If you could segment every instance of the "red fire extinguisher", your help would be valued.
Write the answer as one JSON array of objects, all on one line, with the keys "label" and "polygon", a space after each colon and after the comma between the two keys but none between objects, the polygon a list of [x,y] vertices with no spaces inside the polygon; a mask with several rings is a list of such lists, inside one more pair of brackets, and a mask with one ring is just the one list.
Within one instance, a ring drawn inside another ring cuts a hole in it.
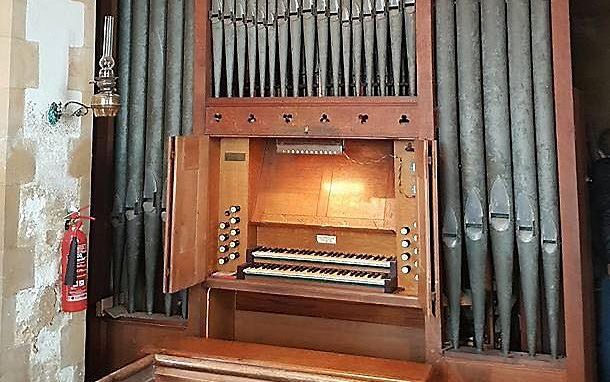
[{"label": "red fire extinguisher", "polygon": [[79,210],[72,212],[65,217],[65,232],[63,237],[61,250],[62,258],[62,271],[61,275],[62,285],[62,310],[65,312],[77,312],[87,309],[87,256],[88,252],[87,237],[82,228],[85,220],[95,220],[93,217],[81,215],[82,211],[89,207],[84,207]]}]

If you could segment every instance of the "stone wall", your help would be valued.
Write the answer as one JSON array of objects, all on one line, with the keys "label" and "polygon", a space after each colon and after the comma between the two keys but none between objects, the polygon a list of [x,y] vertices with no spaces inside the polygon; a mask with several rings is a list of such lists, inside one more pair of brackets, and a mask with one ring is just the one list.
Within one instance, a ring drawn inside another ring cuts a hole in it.
[{"label": "stone wall", "polygon": [[0,381],[80,381],[84,377],[85,313],[69,314],[60,312],[60,242],[63,231],[63,218],[68,208],[90,204],[90,184],[92,120],[90,115],[81,119],[65,117],[55,127],[46,123],[46,110],[52,101],[89,100],[92,90],[89,80],[94,76],[95,0],[0,0],[0,276]]}]

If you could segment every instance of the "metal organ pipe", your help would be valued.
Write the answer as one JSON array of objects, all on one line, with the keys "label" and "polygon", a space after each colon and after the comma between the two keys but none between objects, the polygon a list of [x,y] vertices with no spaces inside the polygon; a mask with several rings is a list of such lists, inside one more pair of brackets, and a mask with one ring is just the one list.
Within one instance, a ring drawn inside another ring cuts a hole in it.
[{"label": "metal organ pipe", "polygon": [[212,7],[210,11],[210,19],[212,35],[213,72],[214,90],[214,97],[220,97],[221,82],[223,55],[223,24],[222,20],[223,10],[223,0],[211,0]]},{"label": "metal organ pipe", "polygon": [[[185,0],[184,23],[183,59],[182,115],[181,131],[182,135],[191,135],[193,128],[193,88],[194,54],[194,26],[193,22],[194,12],[194,0]],[[243,84],[243,76],[242,81]]]},{"label": "metal organ pipe", "polygon": [[267,94],[265,90],[266,84],[267,60],[267,30],[266,26],[267,4],[265,0],[257,2],[256,23],[257,27],[258,56],[260,91],[260,96],[263,97]]},{"label": "metal organ pipe", "polygon": [[319,65],[319,73],[318,96],[327,96],[327,81],[328,59],[328,45],[329,25],[328,4],[328,0],[317,0],[317,10],[316,14],[317,22],[317,33]]},{"label": "metal organ pipe", "polygon": [[136,290],[136,282],[141,254],[141,240],[143,220],[142,215],[142,200],[144,169],[144,145],[146,118],[147,66],[148,46],[148,19],[149,9],[147,0],[133,0],[132,7],[131,46],[131,67],[129,91],[129,104],[128,165],[128,181],[126,197],[126,233],[127,237],[126,248],[128,275],[128,309],[130,313],[135,310]]},{"label": "metal organ pipe", "polygon": [[540,217],[540,240],[544,277],[545,296],[548,318],[549,336],[551,355],[556,358],[558,354],[558,335],[560,308],[560,298],[561,282],[560,278],[561,258],[559,219],[559,212],[555,121],[551,38],[550,15],[550,0],[532,0],[531,5],[534,105],[538,182]]},{"label": "metal organ pipe", "polygon": [[305,63],[306,96],[313,96],[315,57],[316,20],[314,14],[316,7],[315,0],[302,0],[302,14],[303,32]]},{"label": "metal organ pipe", "polygon": [[[184,0],[168,0],[168,7],[167,30],[167,60],[166,69],[164,125],[166,138],[165,142],[167,142],[167,137],[180,135],[182,123],[182,86],[183,46],[184,26],[183,22],[184,16]],[[165,294],[165,312],[167,316],[171,311],[172,294]],[[164,155],[164,163],[167,163],[167,152]],[[222,44],[220,55],[222,59]],[[220,18],[223,13],[219,13]],[[165,202],[165,196],[162,201]]]},{"label": "metal organ pipe", "polygon": [[[289,35],[289,31],[288,18],[289,20],[288,4],[288,0],[278,0],[277,7],[277,20],[279,52],[280,90],[280,94],[283,98],[287,96],[288,66]],[[254,71],[254,67],[250,70]]]},{"label": "metal organ pipe", "polygon": [[266,22],[268,45],[268,53],[270,89],[269,93],[271,97],[275,96],[276,61],[277,29],[277,20],[276,16],[277,12],[276,5],[276,0],[267,0],[267,17]]},{"label": "metal organ pipe", "polygon": [[462,195],[464,207],[464,230],[472,296],[472,308],[474,319],[475,347],[481,351],[483,345],[485,324],[486,275],[487,249],[487,207],[485,167],[484,129],[483,125],[481,83],[480,36],[479,19],[480,21],[479,3],[475,0],[457,0],[456,5],[458,42],[457,42],[460,138],[460,147],[462,170]]},{"label": "metal organ pipe", "polygon": [[377,43],[377,63],[379,82],[379,90],[381,96],[387,96],[387,87],[386,83],[387,77],[387,39],[388,27],[386,3],[386,0],[375,0],[375,19]]},{"label": "metal organ pipe", "polygon": [[299,95],[299,83],[301,59],[302,32],[301,17],[301,0],[289,0],[290,8],[290,28],[291,50],[292,80],[293,96],[298,97]]},{"label": "metal organ pipe", "polygon": [[363,0],[362,19],[364,38],[364,53],[366,85],[365,86],[365,95],[370,96],[374,95],[373,85],[374,69],[374,57],[375,35],[375,27],[373,15],[373,0]]},{"label": "metal organ pipe", "polygon": [[361,95],[362,46],[363,31],[362,18],[362,0],[352,0],[351,7],[352,41],[352,60],[354,84],[355,89],[354,94],[356,97]]},{"label": "metal organ pipe", "polygon": [[402,56],[402,19],[399,0],[388,0],[388,14],[390,29],[391,52],[392,60],[392,70],[394,93],[395,96],[400,95],[400,71]]},{"label": "metal organ pipe", "polygon": [[344,96],[350,96],[350,67],[352,50],[351,49],[351,35],[352,31],[351,18],[351,5],[350,0],[341,0],[341,18],[342,40],[343,52],[342,50],[343,66],[344,88]]},{"label": "metal organ pipe", "polygon": [[[247,53],[246,46],[247,37],[246,32],[246,0],[235,0],[235,30],[237,49],[236,54],[238,81],[238,96],[243,97],[244,96],[246,61],[246,57]],[[185,22],[185,38],[188,30]],[[186,13],[185,13],[186,21],[190,16]],[[185,50],[188,45],[185,39]]]},{"label": "metal organ pipe", "polygon": [[442,210],[442,225],[441,229],[443,256],[446,272],[446,280],[448,303],[448,336],[453,348],[457,348],[459,344],[462,255],[462,231],[459,156],[459,137],[456,68],[456,51],[455,12],[453,0],[437,0],[436,5],[436,68],[438,108],[439,149],[439,179],[441,183],[440,193]]},{"label": "metal organ pipe", "polygon": [[340,96],[340,76],[341,40],[340,1],[338,0],[330,0],[329,7],[330,38],[331,50],[332,72],[333,96]]},{"label": "metal organ pipe", "polygon": [[150,3],[149,39],[148,60],[148,88],[146,94],[147,105],[146,124],[145,168],[143,196],[144,226],[145,308],[147,313],[153,313],[155,280],[158,262],[161,255],[161,204],[163,164],[163,116],[165,73],[165,62],[167,1],[160,0]]},{"label": "metal organ pipe", "polygon": [[[115,122],[114,147],[114,193],[112,215],[113,241],[113,305],[116,306],[120,303],[124,257],[125,235],[125,198],[127,183],[128,136],[129,128],[129,107],[121,107]],[[119,43],[118,70],[119,81],[118,87],[124,106],[129,104],[130,58],[131,40],[131,1],[123,1],[119,5],[118,45]]]},{"label": "metal organ pipe", "polygon": [[227,97],[233,97],[233,78],[235,58],[235,24],[234,20],[235,8],[235,0],[224,0],[223,18],[224,30],[225,67],[225,74],[227,83],[226,87],[227,91]]},{"label": "metal organ pipe", "polygon": [[[249,82],[249,91],[250,97],[255,97],[256,69],[257,42],[256,7],[256,0],[246,0],[246,15],[245,21],[247,33],[248,74]],[[220,64],[215,61],[214,66],[216,70],[216,64]],[[214,44],[214,50],[216,50],[216,46]]]},{"label": "metal organ pipe", "polygon": [[404,5],[404,15],[405,41],[407,61],[407,95],[412,96],[416,96],[416,80],[417,76],[416,69],[416,19],[415,11],[416,9],[415,0],[405,0]]},{"label": "metal organ pipe", "polygon": [[538,235],[539,226],[538,219],[538,210],[536,162],[533,107],[531,35],[529,0],[508,0],[508,37],[511,120],[513,171],[516,219],[516,235],[520,269],[523,301],[525,311],[528,349],[532,356],[536,351],[539,281],[538,263],[540,246]]},{"label": "metal organ pipe", "polygon": [[506,6],[504,0],[486,0],[481,3],[482,9],[482,33],[483,81],[487,178],[489,213],[489,226],[496,285],[500,332],[502,340],[502,350],[505,354],[509,352],[512,303],[514,236],[514,218],[510,124],[508,73],[508,62],[506,38]]}]

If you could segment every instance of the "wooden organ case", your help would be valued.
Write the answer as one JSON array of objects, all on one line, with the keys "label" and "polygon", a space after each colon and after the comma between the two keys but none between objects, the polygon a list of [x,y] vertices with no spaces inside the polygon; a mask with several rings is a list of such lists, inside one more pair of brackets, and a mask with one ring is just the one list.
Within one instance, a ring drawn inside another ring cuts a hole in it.
[{"label": "wooden organ case", "polygon": [[[379,2],[390,6],[382,11],[391,20],[393,9],[401,10],[400,48],[407,52],[392,63],[389,56],[382,72],[377,62],[369,73],[364,68],[371,64],[362,40],[356,47],[363,57],[350,63],[342,50],[333,50],[333,16],[344,22],[339,4],[337,14],[329,4],[331,31],[324,31],[331,52],[341,52],[340,67],[318,52],[312,54],[308,45],[299,41],[296,57],[292,39],[275,53],[257,48],[252,61],[248,46],[239,41],[250,28],[265,28],[265,22],[248,24],[248,17],[262,10],[250,9],[250,2],[234,2],[236,9],[219,6],[216,0],[195,0],[194,136],[171,138],[166,222],[164,287],[167,293],[190,287],[189,331],[210,340],[232,341],[236,359],[244,357],[239,351],[239,343],[274,345],[273,354],[283,347],[409,361],[419,371],[401,379],[378,380],[514,381],[517,377],[535,380],[587,381],[591,372],[584,353],[588,339],[577,329],[587,312],[572,292],[583,290],[582,278],[570,275],[564,279],[566,353],[560,360],[530,358],[518,352],[507,358],[488,351],[448,351],[444,334],[443,260],[439,252],[439,208],[437,203],[437,135],[435,128],[434,61],[434,0],[378,2],[362,10],[364,24]],[[560,187],[562,218],[571,212],[578,214],[578,199],[566,179],[577,179],[575,166],[567,164],[575,154],[571,84],[556,80],[570,77],[568,0],[552,2]],[[305,22],[315,11],[296,1],[302,8],[293,11],[291,2],[273,2],[278,12],[263,19],[278,18],[273,38],[282,39],[279,20],[297,15],[303,18],[301,34],[313,33]],[[582,262],[580,238],[574,232],[563,232],[564,276],[568,270],[581,270]],[[235,47],[218,43],[218,24],[240,18],[240,5],[245,28],[224,33],[236,33]],[[182,343],[194,348],[193,340],[158,341],[153,351],[179,352]],[[295,349],[288,349],[285,354],[301,357]],[[320,68],[321,56],[327,60],[327,66]],[[272,53],[273,66],[264,56]],[[342,43],[355,44],[355,37]],[[417,31],[409,42],[409,31]],[[313,36],[319,44],[323,35]]]}]

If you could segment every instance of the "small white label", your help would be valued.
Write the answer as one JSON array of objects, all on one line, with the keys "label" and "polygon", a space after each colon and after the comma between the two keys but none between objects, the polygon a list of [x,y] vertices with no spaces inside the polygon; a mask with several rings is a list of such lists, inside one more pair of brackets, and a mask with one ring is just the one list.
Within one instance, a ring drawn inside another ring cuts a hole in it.
[{"label": "small white label", "polygon": [[336,245],[337,240],[335,235],[316,235],[316,237],[317,243],[322,244],[327,244]]}]

